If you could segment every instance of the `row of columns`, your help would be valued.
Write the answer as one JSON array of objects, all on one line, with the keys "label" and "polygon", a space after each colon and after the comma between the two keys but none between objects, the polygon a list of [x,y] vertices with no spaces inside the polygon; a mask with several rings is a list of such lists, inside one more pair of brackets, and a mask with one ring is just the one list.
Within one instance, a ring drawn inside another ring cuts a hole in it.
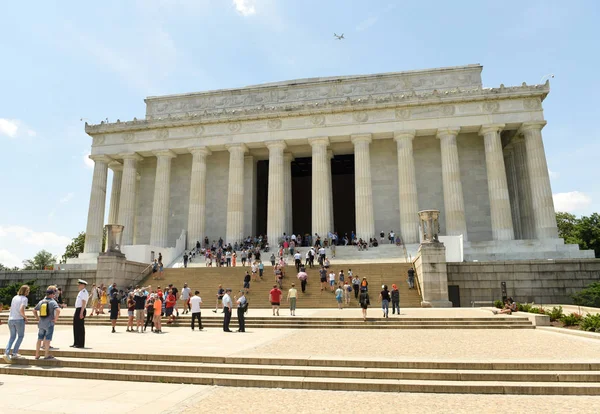
[{"label": "row of columns", "polygon": [[[513,141],[514,154],[510,162],[508,176],[518,194],[519,225],[516,233],[524,238],[558,238],[548,171],[541,133],[545,122],[524,123],[518,132],[521,137]],[[107,171],[109,167],[114,171],[108,222],[124,224],[123,245],[133,244],[134,236],[137,166],[142,157],[135,153],[118,155],[124,160],[122,165],[105,156],[90,156],[95,161],[86,232],[85,253],[97,253],[101,250],[106,194]],[[484,141],[493,240],[510,240],[516,238],[513,224],[516,206],[511,206],[505,161],[500,135],[504,124],[483,125],[479,132]],[[292,231],[291,154],[285,152],[285,141],[272,141],[267,143],[269,155],[268,202],[267,234],[270,240],[277,240],[283,233]],[[459,128],[439,128],[436,135],[440,141],[444,208],[447,235],[461,235],[468,240],[457,140]],[[400,234],[406,244],[419,242],[418,199],[413,147],[416,130],[395,131],[394,136],[397,145]],[[333,230],[333,216],[331,158],[328,136],[309,139],[312,152],[312,233],[324,235]],[[375,237],[373,198],[370,153],[371,134],[351,135],[355,156],[355,189],[356,231],[359,238]],[[226,241],[238,241],[244,238],[244,171],[246,147],[243,143],[226,146],[230,154],[227,208]],[[176,154],[169,150],[155,152],[157,163],[152,215],[150,245],[166,248],[168,241],[168,229],[171,163]],[[204,239],[206,224],[206,158],[212,152],[204,147],[190,148],[192,163],[188,224],[188,237],[191,241]]]}]

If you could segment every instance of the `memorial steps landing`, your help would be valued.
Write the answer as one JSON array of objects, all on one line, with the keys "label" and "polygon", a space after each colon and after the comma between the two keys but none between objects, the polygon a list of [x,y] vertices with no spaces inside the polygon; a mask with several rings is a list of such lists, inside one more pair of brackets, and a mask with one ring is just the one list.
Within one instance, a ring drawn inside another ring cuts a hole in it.
[{"label": "memorial steps landing", "polygon": [[12,364],[0,365],[0,374],[87,379],[191,384],[225,386],[351,391],[486,394],[539,395],[600,395],[600,363],[554,362],[464,362],[310,359],[273,358],[265,357],[226,357],[110,353],[88,351],[54,351],[58,361],[33,360],[34,350],[21,350],[26,359],[17,360]]},{"label": "memorial steps landing", "polygon": [[[205,308],[213,307],[215,303],[215,297],[219,283],[225,288],[231,288],[234,296],[243,286],[243,281],[246,270],[250,272],[250,266],[243,267],[238,264],[236,267],[204,267],[168,268],[164,270],[164,278],[160,280],[153,280],[153,273],[145,278],[140,284],[144,286],[151,285],[164,287],[171,283],[179,289],[187,282],[193,293],[197,289],[203,299]],[[383,284],[387,284],[390,290],[393,283],[397,284],[400,294],[400,307],[421,307],[421,297],[416,289],[408,289],[407,278],[407,272],[411,265],[406,263],[341,264],[332,264],[330,268],[336,273],[336,279],[340,270],[344,270],[345,275],[350,267],[354,274],[360,277],[367,277],[371,302],[371,307],[379,307],[379,293]],[[334,293],[327,290],[321,292],[321,284],[317,265],[313,269],[307,268],[308,280],[306,293],[302,294],[300,283],[294,266],[289,264],[286,268],[286,275],[283,280],[283,290],[282,307],[285,307],[285,298],[291,283],[295,283],[298,293],[297,308],[336,308],[337,304]],[[264,270],[263,280],[251,282],[251,289],[248,298],[251,308],[270,308],[269,293],[275,282],[272,266],[267,266]],[[355,307],[359,305],[351,293],[351,306]]]}]

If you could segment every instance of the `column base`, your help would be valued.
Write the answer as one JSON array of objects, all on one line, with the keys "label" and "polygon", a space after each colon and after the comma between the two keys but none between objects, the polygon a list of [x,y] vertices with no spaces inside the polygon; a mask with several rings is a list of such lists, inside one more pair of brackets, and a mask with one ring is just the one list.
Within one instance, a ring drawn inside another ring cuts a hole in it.
[{"label": "column base", "polygon": [[421,307],[424,308],[446,308],[453,307],[453,305],[451,301],[444,300],[441,300],[437,301],[422,301],[421,303]]}]

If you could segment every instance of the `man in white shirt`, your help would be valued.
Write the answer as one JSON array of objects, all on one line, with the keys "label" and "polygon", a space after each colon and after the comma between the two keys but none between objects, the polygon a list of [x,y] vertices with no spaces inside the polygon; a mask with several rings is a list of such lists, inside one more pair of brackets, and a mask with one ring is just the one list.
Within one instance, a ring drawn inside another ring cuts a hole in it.
[{"label": "man in white shirt", "polygon": [[[201,306],[202,300],[199,295],[199,291],[195,291],[194,295],[189,299],[191,310],[191,328],[193,332],[195,325],[195,320],[198,320],[199,331],[203,330],[201,319]],[[184,288],[185,289],[187,288],[187,284],[186,284]]]},{"label": "man in white shirt", "polygon": [[324,247],[320,247],[318,251],[319,255],[319,262],[322,266],[325,259],[326,255],[326,251]]},{"label": "man in white shirt", "polygon": [[233,289],[227,288],[223,297],[222,302],[224,311],[223,332],[234,332],[229,329],[230,319],[231,321],[232,306],[233,304],[230,295]]},{"label": "man in white shirt", "polygon": [[79,279],[78,284],[79,291],[75,303],[75,311],[73,317],[73,325],[74,343],[70,347],[79,348],[84,348],[85,344],[85,330],[84,319],[86,315],[86,306],[88,301],[89,295],[86,289],[87,283],[85,280]]},{"label": "man in white shirt", "polygon": [[189,312],[189,306],[188,302],[190,299],[191,289],[189,288],[187,283],[185,283],[183,288],[182,289],[181,294],[181,298],[183,302],[183,309],[184,309],[183,313],[185,314]]},{"label": "man in white shirt", "polygon": [[329,277],[330,291],[334,292],[335,278],[335,274],[332,269],[329,274]]},{"label": "man in white shirt", "polygon": [[294,253],[294,259],[297,273],[299,271],[301,263],[301,259],[302,257],[300,251],[296,251],[295,255]]}]

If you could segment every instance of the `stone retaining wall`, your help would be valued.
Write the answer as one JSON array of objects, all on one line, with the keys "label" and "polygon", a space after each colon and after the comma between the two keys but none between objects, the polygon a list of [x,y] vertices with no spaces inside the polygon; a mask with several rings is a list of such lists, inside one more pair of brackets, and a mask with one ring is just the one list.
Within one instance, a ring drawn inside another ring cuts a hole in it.
[{"label": "stone retaining wall", "polygon": [[490,301],[502,299],[501,282],[506,282],[508,296],[512,296],[517,302],[533,302],[541,304],[572,304],[570,295],[579,291],[593,282],[600,282],[600,259],[567,259],[563,260],[545,260],[489,262],[447,263],[448,286],[457,285],[460,290],[460,306],[471,306],[471,301]]}]

